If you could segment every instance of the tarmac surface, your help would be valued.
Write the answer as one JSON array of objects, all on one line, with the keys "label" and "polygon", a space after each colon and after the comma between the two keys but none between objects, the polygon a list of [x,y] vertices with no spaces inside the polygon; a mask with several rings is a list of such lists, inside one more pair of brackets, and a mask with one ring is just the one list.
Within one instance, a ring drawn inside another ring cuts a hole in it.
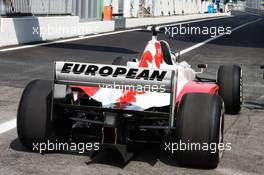
[{"label": "tarmac surface", "polygon": [[[251,24],[244,26],[228,35],[216,39],[200,47],[181,55],[181,60],[189,62],[194,68],[199,63],[207,63],[209,68],[206,70],[205,77],[215,77],[219,65],[233,63],[242,66],[244,77],[244,104],[240,114],[233,116],[225,115],[225,142],[232,145],[232,151],[225,151],[222,159],[217,169],[209,170],[190,168],[179,165],[173,155],[161,149],[153,147],[137,155],[124,167],[120,167],[117,156],[110,154],[103,155],[100,161],[88,165],[89,159],[88,154],[78,154],[71,152],[41,154],[28,152],[21,144],[17,138],[16,128],[0,135],[0,174],[95,174],[115,175],[136,174],[164,174],[168,175],[179,174],[263,174],[264,170],[264,113],[262,109],[264,104],[264,88],[263,71],[258,67],[264,63],[264,17],[239,12],[235,12],[234,17],[193,23],[188,26],[205,27],[229,27],[234,28],[255,20],[261,19]],[[16,118],[16,111],[21,94],[27,83],[34,79],[52,79],[53,60],[63,60],[110,64],[115,57],[121,56],[126,57],[140,57],[145,45],[151,37],[151,33],[141,30],[87,39],[71,42],[54,44],[27,49],[4,52],[0,52],[0,124]],[[181,51],[209,39],[211,35],[178,35],[172,38],[161,33],[158,38],[167,40],[171,46],[172,50]]]}]

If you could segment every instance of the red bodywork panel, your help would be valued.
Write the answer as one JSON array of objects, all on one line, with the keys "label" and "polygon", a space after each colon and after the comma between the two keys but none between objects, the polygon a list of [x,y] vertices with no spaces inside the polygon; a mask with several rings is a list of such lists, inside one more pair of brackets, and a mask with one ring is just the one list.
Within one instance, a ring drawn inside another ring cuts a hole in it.
[{"label": "red bodywork panel", "polygon": [[91,97],[97,93],[100,88],[99,87],[95,87],[83,86],[69,86],[74,89],[78,89],[82,90],[85,94]]},{"label": "red bodywork panel", "polygon": [[190,81],[183,87],[178,96],[176,100],[176,102],[180,102],[183,96],[188,93],[201,93],[216,94],[218,92],[219,88],[219,86],[217,84],[213,83],[200,82]]},{"label": "red bodywork panel", "polygon": [[[202,93],[215,94],[218,92],[219,88],[219,87],[217,84],[213,83],[200,82],[190,81],[183,87],[176,99],[176,103],[180,102],[183,96],[188,93]],[[93,96],[99,89],[98,87],[94,87],[78,86],[71,86],[71,88],[76,88],[80,89],[86,94],[89,96]],[[118,101],[122,103],[125,103],[134,102],[134,100],[130,101],[132,100],[135,94],[133,94],[138,92],[130,92],[126,93],[125,93],[123,97],[121,97]]]},{"label": "red bodywork panel", "polygon": [[153,56],[149,50],[145,50],[140,60],[139,67],[146,68],[148,68],[148,63],[153,63],[151,62],[155,61],[155,64],[157,68],[160,68],[161,64],[163,64],[164,60],[163,59],[163,54],[161,50],[161,46],[160,42],[157,41],[155,44],[155,55]]}]

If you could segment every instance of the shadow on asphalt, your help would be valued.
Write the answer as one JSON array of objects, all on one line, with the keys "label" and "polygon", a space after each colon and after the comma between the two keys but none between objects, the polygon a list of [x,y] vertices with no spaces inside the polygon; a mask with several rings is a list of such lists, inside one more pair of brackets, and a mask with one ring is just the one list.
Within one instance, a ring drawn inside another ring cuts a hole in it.
[{"label": "shadow on asphalt", "polygon": [[[166,151],[160,146],[147,146],[142,150],[137,152],[131,161],[135,162],[140,162],[149,164],[149,165],[154,167],[157,162],[159,161],[169,166],[185,168],[193,169],[208,170],[208,168],[203,167],[187,166],[180,164],[177,160],[177,159],[176,155]],[[87,165],[94,164],[103,164],[117,167],[122,169],[126,167],[130,162],[130,161],[126,162],[123,162],[122,156],[114,151],[110,151],[108,152],[104,152],[100,153],[89,162],[87,162]]]},{"label": "shadow on asphalt", "polygon": [[126,54],[138,54],[138,52],[133,50],[120,47],[103,46],[95,45],[82,44],[72,43],[59,43],[57,44],[53,44],[44,46],[44,47],[59,48],[65,49],[80,50],[90,51],[107,52],[119,53]]},{"label": "shadow on asphalt", "polygon": [[[162,147],[160,146],[148,146],[142,150],[141,150],[136,153],[135,154],[131,161],[146,163],[147,163],[151,166],[153,166],[159,161],[165,164],[170,166],[181,167],[186,167],[186,166],[181,165],[178,161],[177,162],[176,155],[169,152],[164,151]],[[100,164],[113,166],[122,169],[126,167],[126,165],[130,163],[130,161],[126,162],[123,162],[122,156],[118,153],[115,151],[110,151],[105,151],[99,152],[89,160],[88,157],[91,155],[90,152],[85,152],[84,154],[80,154],[76,152],[55,152],[56,154],[60,153],[61,154],[69,154],[75,156],[82,156],[87,155],[87,162],[83,162],[88,166],[94,164]],[[10,148],[13,150],[20,152],[27,152],[25,153],[33,152],[26,148],[22,145],[18,138],[17,138],[10,143]],[[54,152],[46,153],[44,154],[54,154]],[[201,169],[202,168],[196,167],[188,167],[189,168],[197,168]]]},{"label": "shadow on asphalt", "polygon": [[17,138],[11,142],[9,147],[14,150],[16,151],[23,152],[30,152],[30,150],[29,150],[22,145],[18,138]]}]

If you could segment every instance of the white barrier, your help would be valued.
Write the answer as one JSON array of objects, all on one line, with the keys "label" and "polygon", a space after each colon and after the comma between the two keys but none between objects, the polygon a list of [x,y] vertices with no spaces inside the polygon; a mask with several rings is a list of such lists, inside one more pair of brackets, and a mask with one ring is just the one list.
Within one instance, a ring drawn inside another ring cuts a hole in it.
[{"label": "white barrier", "polygon": [[191,13],[190,10],[191,12],[190,8],[191,4],[191,0],[186,0],[186,4],[185,8],[186,10],[185,9],[185,14],[190,14]]},{"label": "white barrier", "polygon": [[132,2],[131,5],[131,16],[134,17],[138,17],[139,9],[139,0],[132,0],[134,1],[130,1]]},{"label": "white barrier", "polygon": [[[145,0],[143,5],[146,8],[151,11],[150,12],[151,16],[155,17],[164,16],[186,14],[195,14],[204,13],[208,11],[207,9],[208,5],[213,1],[209,0],[203,0],[205,1],[199,0]],[[140,0],[124,0],[124,16],[125,18],[138,17],[139,12],[140,10],[139,8]]]},{"label": "white barrier", "polygon": [[207,2],[206,1],[202,1],[202,13],[204,13],[208,11],[207,4]]},{"label": "white barrier", "polygon": [[198,13],[202,13],[202,1],[201,0],[197,0],[197,11]]},{"label": "white barrier", "polygon": [[188,0],[182,0],[182,6],[183,14],[186,14],[187,12],[187,7],[186,9],[187,1]]},{"label": "white barrier", "polygon": [[113,31],[115,26],[113,21],[105,21],[83,22],[79,22],[79,16],[55,16],[53,17],[32,17],[10,18],[1,18],[0,43],[0,47],[4,46],[21,44],[26,43],[42,41],[54,40],[63,38],[67,38],[85,35],[90,34]]},{"label": "white barrier", "polygon": [[112,0],[113,14],[115,14],[119,13],[119,4],[118,0]]},{"label": "white barrier", "polygon": [[162,0],[161,3],[162,15],[164,16],[168,16],[168,0]]},{"label": "white barrier", "polygon": [[194,14],[198,13],[197,6],[198,8],[197,0],[192,0],[192,5],[194,5],[190,8],[192,9],[192,14]]},{"label": "white barrier", "polygon": [[130,18],[131,16],[131,0],[125,0],[124,2],[123,11],[124,15],[123,13],[124,18]]},{"label": "white barrier", "polygon": [[183,6],[185,0],[176,0],[176,4],[175,4],[177,8],[176,14],[180,14],[180,16],[183,12],[184,7]]},{"label": "white barrier", "polygon": [[153,16],[153,1],[151,0],[145,0],[145,2],[144,7],[148,10],[149,10],[151,16]]},{"label": "white barrier", "polygon": [[180,14],[180,0],[174,0],[174,4],[175,14]]},{"label": "white barrier", "polygon": [[169,9],[170,15],[175,15],[175,5],[174,7],[175,0],[169,0]]},{"label": "white barrier", "polygon": [[154,14],[153,12],[154,17],[162,16],[161,10],[162,12],[161,8],[162,10],[161,6],[162,0],[155,0],[153,3],[153,10]]},{"label": "white barrier", "polygon": [[165,24],[168,23],[175,23],[184,21],[201,19],[208,18],[220,17],[224,17],[228,15],[224,13],[212,13],[210,14],[197,14],[183,15],[175,16],[157,17],[138,18],[129,18],[124,20],[124,23],[119,26],[121,28],[128,28],[143,27],[151,25]]}]

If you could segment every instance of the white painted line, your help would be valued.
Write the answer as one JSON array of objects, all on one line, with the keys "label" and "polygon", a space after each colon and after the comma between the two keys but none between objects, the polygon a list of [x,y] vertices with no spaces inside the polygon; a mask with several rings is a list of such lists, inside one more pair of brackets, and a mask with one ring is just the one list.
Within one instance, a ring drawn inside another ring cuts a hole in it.
[{"label": "white painted line", "polygon": [[[0,49],[0,53],[3,52],[18,50],[43,46],[59,43],[69,42],[82,40],[92,38],[103,36],[113,35],[123,33],[137,31],[142,30],[142,28],[134,28],[136,29],[131,29],[119,31],[110,32],[106,33],[92,35],[81,37],[82,36],[68,39],[64,39],[60,40],[47,42],[43,43],[35,44],[26,45],[13,47],[2,49]],[[234,17],[232,16],[225,16],[221,17],[217,17],[204,19],[198,20],[191,20],[187,22],[181,22],[183,23],[178,22],[173,24],[164,25],[166,26],[181,25],[179,24],[193,23],[205,21],[209,21],[209,20],[225,18],[230,17]]]},{"label": "white painted line", "polygon": [[141,30],[141,28],[135,28],[137,29],[132,29],[128,30],[118,31],[106,33],[92,35],[81,37],[66,39],[55,41],[48,42],[36,44],[20,46],[8,48],[2,49],[0,49],[0,52],[4,52],[18,50],[24,49],[37,47],[42,46],[54,44],[59,43],[69,42],[81,40],[92,38],[103,36],[118,34],[123,33],[135,31]]},{"label": "white painted line", "polygon": [[2,134],[6,132],[15,128],[16,126],[16,119],[13,119],[9,121],[4,123],[0,124],[0,134]]},{"label": "white painted line", "polygon": [[[257,16],[263,17],[263,15],[254,13],[253,12],[243,11],[245,13]],[[250,9],[255,9],[253,8],[252,8]]]},{"label": "white painted line", "polygon": [[210,18],[200,19],[193,21],[180,22],[172,24],[157,26],[160,27],[166,27],[170,26],[179,25],[191,23],[195,23],[200,22],[213,20],[218,19],[229,18],[234,17],[236,16],[220,16],[218,17],[214,17]]},{"label": "white painted line", "polygon": [[[192,46],[181,51],[180,50],[180,55],[182,55],[188,52],[190,52],[190,51],[202,46],[212,41],[225,35],[227,34],[225,33],[220,35],[219,35],[208,39],[202,42]],[[253,21],[251,21],[249,22],[239,26],[232,29],[231,32],[235,31],[241,28],[251,24],[259,21],[263,19],[261,18],[258,19]]]}]

